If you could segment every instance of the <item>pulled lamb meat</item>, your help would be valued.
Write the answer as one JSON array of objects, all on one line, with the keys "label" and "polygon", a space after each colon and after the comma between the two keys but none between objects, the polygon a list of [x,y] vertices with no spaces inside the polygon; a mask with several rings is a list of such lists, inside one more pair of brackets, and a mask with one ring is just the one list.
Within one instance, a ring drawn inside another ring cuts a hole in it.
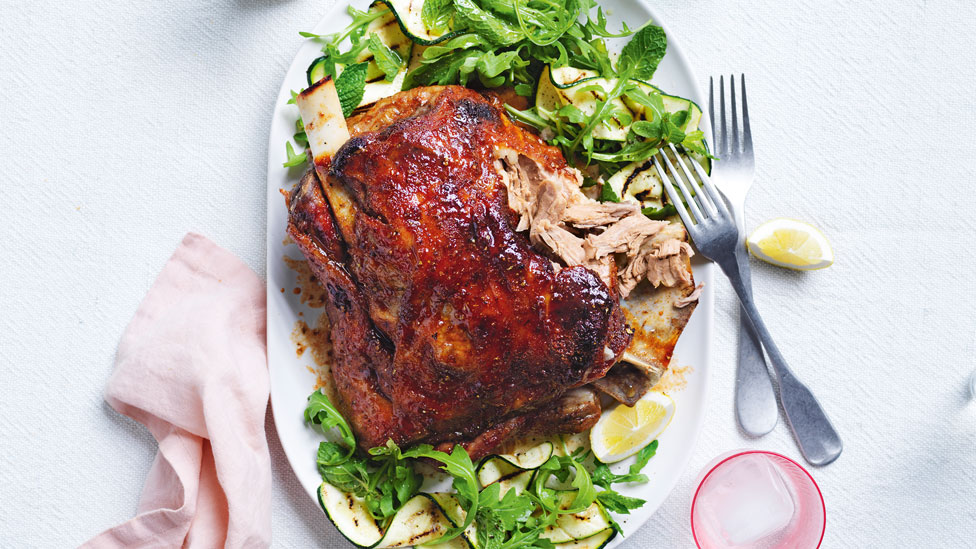
[{"label": "pulled lamb meat", "polygon": [[584,229],[589,229],[607,226],[621,220],[625,217],[631,216],[638,212],[639,208],[636,204],[629,202],[614,203],[610,202],[602,203],[587,199],[587,201],[575,203],[565,210],[563,220],[577,228]]},{"label": "pulled lamb meat", "polygon": [[699,283],[694,289],[691,294],[676,300],[673,304],[674,307],[680,309],[697,302],[704,287],[704,283]]},{"label": "pulled lamb meat", "polygon": [[588,235],[584,244],[588,256],[595,259],[615,253],[625,253],[628,258],[633,258],[641,249],[642,244],[650,237],[660,232],[668,223],[649,219],[638,211],[610,225],[601,233]]},{"label": "pulled lamb meat", "polygon": [[693,251],[685,239],[686,235],[684,227],[677,224],[667,224],[662,230],[645,241],[636,255],[619,275],[621,292],[625,296],[645,277],[654,287],[664,286],[668,287],[693,285],[693,281],[684,259],[693,256]]},{"label": "pulled lamb meat", "polygon": [[[692,277],[686,261],[693,255],[682,226],[668,222],[652,220],[643,215],[638,204],[630,202],[600,203],[586,196],[581,189],[582,177],[579,171],[571,167],[549,170],[524,154],[504,148],[497,150],[494,166],[507,188],[509,205],[519,216],[518,231],[529,230],[530,243],[551,253],[567,266],[584,266],[594,271],[610,288],[617,288],[622,297],[627,297],[640,281],[646,279],[655,287],[663,286],[692,285]],[[617,268],[616,257],[622,260],[622,269]]]}]

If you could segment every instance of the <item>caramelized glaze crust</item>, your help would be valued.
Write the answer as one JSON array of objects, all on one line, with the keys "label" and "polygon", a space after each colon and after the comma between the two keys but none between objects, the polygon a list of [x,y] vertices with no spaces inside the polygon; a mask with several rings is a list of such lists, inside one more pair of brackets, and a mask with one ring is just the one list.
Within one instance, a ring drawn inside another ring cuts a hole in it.
[{"label": "caramelized glaze crust", "polygon": [[[526,235],[515,230],[519,217],[508,207],[506,188],[492,165],[498,148],[515,150],[552,171],[567,169],[560,152],[513,124],[499,108],[472,90],[451,86],[413,90],[383,101],[350,121],[353,136],[332,159],[329,184],[342,188],[353,201],[354,219],[337,223],[312,171],[291,194],[289,233],[299,245],[330,296],[328,309],[337,356],[333,371],[340,404],[364,448],[383,444],[389,437],[398,443],[464,444],[476,459],[516,432],[576,432],[591,426],[600,413],[597,399],[584,400],[561,422],[551,411],[568,407],[566,392],[602,377],[629,344],[630,336],[616,296],[595,273],[583,267],[559,268],[531,247]],[[532,418],[545,417],[549,428],[540,428]]]}]

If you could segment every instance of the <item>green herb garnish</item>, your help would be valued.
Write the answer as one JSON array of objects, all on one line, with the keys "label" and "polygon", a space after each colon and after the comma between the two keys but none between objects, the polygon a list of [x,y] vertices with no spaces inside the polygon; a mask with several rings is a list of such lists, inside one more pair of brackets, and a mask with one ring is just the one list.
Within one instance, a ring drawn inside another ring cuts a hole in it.
[{"label": "green herb garnish", "polygon": [[[378,68],[383,72],[387,81],[392,81],[401,68],[404,63],[397,52],[385,45],[377,34],[371,34],[368,40],[368,48],[373,55]],[[365,74],[364,72],[363,86],[365,86]],[[362,96],[360,94],[360,101]]]},{"label": "green herb garnish", "polygon": [[303,164],[307,159],[307,154],[304,149],[300,153],[296,153],[290,141],[286,142],[286,151],[287,159],[282,165],[285,167],[294,167]]},{"label": "green herb garnish", "polygon": [[453,486],[457,493],[458,498],[466,512],[465,522],[461,525],[447,530],[443,537],[439,538],[436,543],[445,542],[456,537],[465,531],[475,519],[479,505],[479,485],[474,466],[467,453],[461,445],[456,444],[451,454],[434,450],[428,445],[421,445],[404,452],[403,457],[432,459],[441,463],[442,469],[454,477]]},{"label": "green herb garnish", "polygon": [[[403,450],[391,440],[364,453],[356,449],[355,437],[350,426],[323,392],[317,391],[310,395],[305,412],[306,421],[325,433],[338,432],[341,442],[322,441],[315,460],[323,480],[342,491],[359,497],[381,528],[385,529],[398,510],[419,492],[423,480],[414,468],[415,459],[429,459],[438,462],[443,470],[452,476],[457,499],[465,512],[465,522],[448,530],[432,544],[443,543],[460,535],[476,521],[479,547],[486,549],[509,549],[524,548],[551,549],[554,544],[539,535],[555,523],[559,515],[582,512],[595,503],[613,512],[626,514],[644,504],[643,500],[621,495],[613,489],[613,484],[647,482],[647,477],[640,472],[657,450],[657,440],[642,449],[627,474],[619,475],[612,473],[608,466],[592,459],[588,451],[579,450],[570,454],[564,445],[565,455],[553,455],[537,469],[527,490],[520,492],[514,488],[502,493],[502,485],[496,482],[481,489],[476,473],[477,468],[461,445],[456,445],[450,454],[436,450],[426,444]],[[575,492],[571,501],[560,500],[558,492],[548,485],[553,481],[571,484]],[[619,527],[611,518],[611,525],[619,531]]]},{"label": "green herb garnish", "polygon": [[350,426],[325,394],[320,391],[315,391],[308,398],[308,402],[304,413],[304,417],[306,422],[317,427],[323,432],[327,432],[334,428],[338,430],[348,451],[346,457],[351,456],[356,444],[354,435]]},{"label": "green herb garnish", "polygon": [[362,99],[364,90],[367,68],[367,63],[356,63],[346,68],[335,81],[335,85],[344,117],[348,117],[356,107]]}]

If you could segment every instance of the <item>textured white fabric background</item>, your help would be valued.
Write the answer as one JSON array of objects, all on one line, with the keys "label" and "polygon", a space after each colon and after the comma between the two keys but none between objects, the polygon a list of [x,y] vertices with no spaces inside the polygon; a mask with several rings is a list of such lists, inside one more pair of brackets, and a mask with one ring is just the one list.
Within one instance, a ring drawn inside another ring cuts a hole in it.
[{"label": "textured white fabric background", "polygon": [[[744,2],[655,0],[655,7],[686,46],[699,77],[734,71],[747,73],[759,172],[746,217],[750,228],[772,217],[789,216],[815,222],[834,243],[838,262],[826,271],[798,275],[753,262],[758,305],[799,375],[816,390],[847,444],[837,463],[812,472],[824,491],[829,515],[824,547],[973,547],[976,543],[976,402],[969,402],[964,381],[976,366],[976,286],[974,278],[976,119],[973,106],[976,5],[963,1],[844,2],[807,0]],[[101,399],[119,336],[166,259],[188,229],[204,233],[264,274],[266,144],[275,92],[305,30],[327,11],[329,0],[202,0],[65,2],[0,0],[0,401],[0,545],[7,547],[68,547],[132,515],[156,446],[146,430],[111,411]],[[746,446],[799,455],[783,423],[761,440],[748,440],[735,429],[732,406],[736,312],[728,284],[718,281],[713,387],[706,423],[693,459],[669,501],[625,547],[692,547],[688,514],[694,479],[702,466],[722,451]],[[280,547],[343,547],[342,540],[296,483],[269,422],[274,467],[274,541]]]}]

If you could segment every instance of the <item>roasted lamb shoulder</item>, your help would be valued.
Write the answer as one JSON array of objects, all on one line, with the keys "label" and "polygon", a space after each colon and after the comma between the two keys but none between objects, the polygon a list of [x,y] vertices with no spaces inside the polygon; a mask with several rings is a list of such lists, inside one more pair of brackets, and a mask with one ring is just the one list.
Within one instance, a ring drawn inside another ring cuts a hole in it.
[{"label": "roasted lamb shoulder", "polygon": [[[388,438],[403,446],[421,442],[446,446],[461,442],[476,460],[516,434],[583,431],[599,418],[599,398],[587,385],[603,377],[626,349],[632,336],[621,310],[615,280],[609,284],[585,264],[569,266],[518,230],[521,215],[509,206],[509,191],[496,163],[502,150],[517,155],[543,172],[567,178],[578,177],[556,149],[509,121],[498,105],[475,92],[461,87],[418,88],[379,102],[370,111],[349,120],[350,139],[339,148],[316,155],[315,166],[289,196],[289,231],[329,295],[327,309],[336,356],[332,369],[339,405],[365,448],[383,444]],[[309,116],[303,107],[306,128],[335,123],[332,118]],[[314,87],[306,92],[305,108],[316,101]],[[315,153],[315,131],[309,132]]]}]

